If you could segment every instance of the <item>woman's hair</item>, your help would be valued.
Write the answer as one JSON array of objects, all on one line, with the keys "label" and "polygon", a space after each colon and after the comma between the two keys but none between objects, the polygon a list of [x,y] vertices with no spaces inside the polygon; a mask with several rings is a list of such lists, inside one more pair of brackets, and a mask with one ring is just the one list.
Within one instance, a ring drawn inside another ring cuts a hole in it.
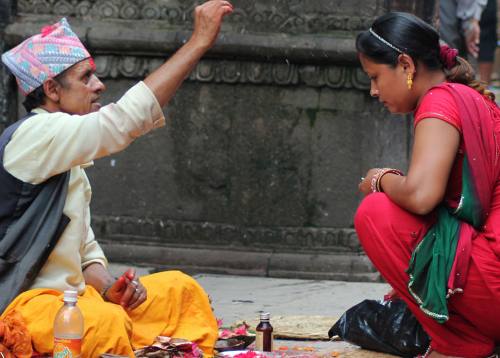
[{"label": "woman's hair", "polygon": [[457,56],[455,65],[448,68],[441,56],[439,34],[434,28],[419,18],[409,13],[397,12],[390,12],[376,19],[370,30],[362,32],[357,36],[356,43],[357,51],[368,57],[376,63],[385,64],[395,67],[398,62],[398,56],[402,53],[409,55],[417,65],[421,63],[430,70],[443,70],[449,82],[461,83],[470,86],[480,93],[489,97],[494,101],[495,95],[486,89],[486,86],[475,79],[475,73],[471,65],[463,57]]},{"label": "woman's hair", "polygon": [[[45,104],[45,100],[46,98],[44,90],[43,85],[38,87],[33,91],[26,96],[22,104],[28,113],[34,109],[41,106],[41,105]],[[68,84],[66,80],[65,75],[66,71],[64,71],[52,79],[54,79],[57,82],[63,87],[67,88]]]}]

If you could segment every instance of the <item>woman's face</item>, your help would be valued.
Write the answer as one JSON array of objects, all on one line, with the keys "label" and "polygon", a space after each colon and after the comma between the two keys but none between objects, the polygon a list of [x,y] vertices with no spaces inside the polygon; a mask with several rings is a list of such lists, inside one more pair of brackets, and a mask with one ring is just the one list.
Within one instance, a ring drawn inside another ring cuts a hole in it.
[{"label": "woman's face", "polygon": [[389,65],[376,63],[368,57],[359,53],[359,59],[364,70],[370,79],[371,83],[370,93],[372,97],[376,97],[392,113],[407,113],[414,110],[416,103],[414,96],[408,88],[407,81],[408,76],[403,65],[398,63],[397,67],[392,67]]}]

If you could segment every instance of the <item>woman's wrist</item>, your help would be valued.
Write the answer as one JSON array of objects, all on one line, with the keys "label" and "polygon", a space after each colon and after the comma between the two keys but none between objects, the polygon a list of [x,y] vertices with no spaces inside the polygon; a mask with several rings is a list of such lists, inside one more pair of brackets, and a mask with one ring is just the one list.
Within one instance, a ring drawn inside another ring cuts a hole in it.
[{"label": "woman's wrist", "polygon": [[381,168],[372,176],[371,183],[371,191],[374,192],[383,192],[383,187],[382,189],[381,181],[384,175],[389,174],[394,174],[399,176],[403,176],[403,172],[397,169],[389,168]]}]

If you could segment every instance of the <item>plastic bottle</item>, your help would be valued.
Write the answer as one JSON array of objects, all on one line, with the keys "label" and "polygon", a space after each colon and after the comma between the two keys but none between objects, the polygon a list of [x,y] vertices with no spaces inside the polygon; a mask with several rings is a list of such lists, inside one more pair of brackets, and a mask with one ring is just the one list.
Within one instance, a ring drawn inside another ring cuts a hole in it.
[{"label": "plastic bottle", "polygon": [[59,309],[54,322],[54,343],[53,358],[74,358],[81,357],[81,348],[84,329],[84,322],[82,313],[76,304],[78,296],[77,291],[69,290],[64,291],[64,305]]},{"label": "plastic bottle", "polygon": [[270,313],[260,313],[260,322],[256,328],[256,342],[255,346],[257,351],[261,351],[270,352],[273,350],[273,328],[270,323]]}]

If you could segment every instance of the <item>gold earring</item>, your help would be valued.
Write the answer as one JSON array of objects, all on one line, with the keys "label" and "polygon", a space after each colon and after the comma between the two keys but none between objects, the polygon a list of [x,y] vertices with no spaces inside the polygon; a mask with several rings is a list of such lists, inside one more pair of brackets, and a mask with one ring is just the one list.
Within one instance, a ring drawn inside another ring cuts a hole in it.
[{"label": "gold earring", "polygon": [[413,85],[413,75],[412,73],[408,73],[407,82],[408,90],[411,90]]}]

